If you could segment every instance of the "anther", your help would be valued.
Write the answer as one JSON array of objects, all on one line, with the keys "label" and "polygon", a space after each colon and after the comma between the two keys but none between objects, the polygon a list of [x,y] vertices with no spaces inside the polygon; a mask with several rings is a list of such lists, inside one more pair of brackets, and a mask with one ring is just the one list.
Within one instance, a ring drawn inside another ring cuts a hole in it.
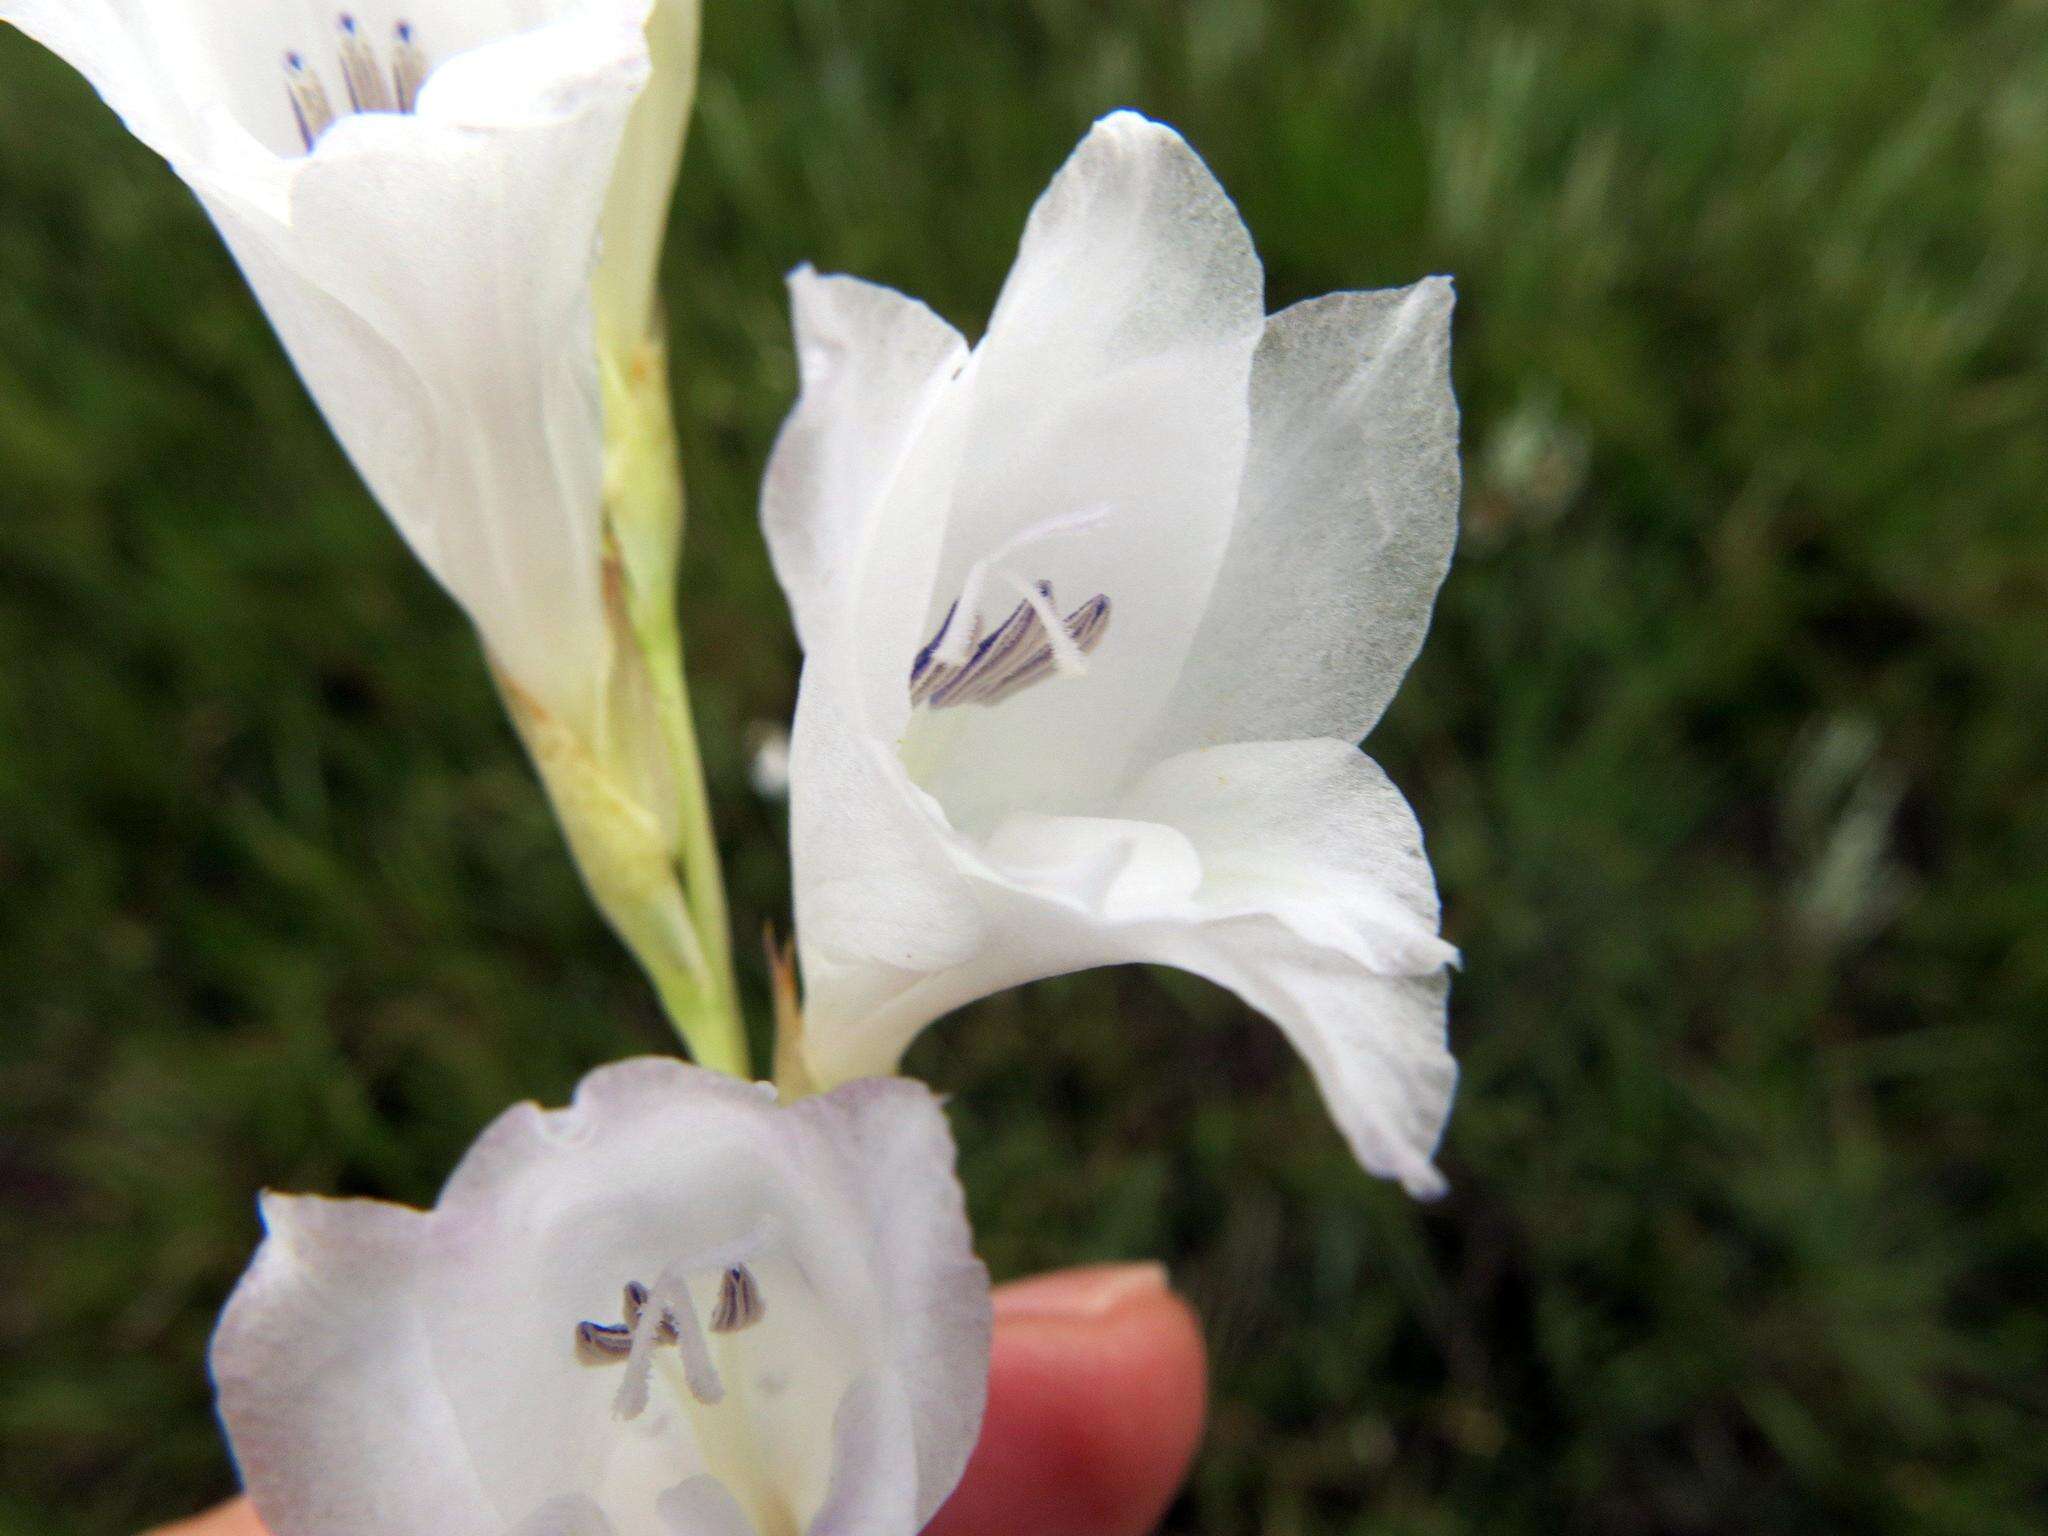
[{"label": "anther", "polygon": [[427,77],[429,68],[426,56],[415,41],[414,29],[408,21],[401,20],[396,24],[391,56],[391,70],[396,109],[403,114],[415,112],[419,92]]},{"label": "anther", "polygon": [[629,1356],[632,1348],[632,1329],[628,1327],[583,1321],[576,1326],[575,1334],[579,1357],[587,1364],[612,1364],[621,1362]]},{"label": "anther", "polygon": [[743,1264],[726,1269],[722,1278],[719,1295],[710,1320],[710,1331],[716,1334],[734,1333],[756,1325],[765,1315],[765,1302],[750,1270]]},{"label": "anther", "polygon": [[298,129],[307,150],[311,150],[318,137],[333,123],[335,115],[322,83],[298,51],[285,54],[286,87]]},{"label": "anther", "polygon": [[[346,12],[339,14],[337,50],[350,113],[411,113],[430,70],[410,23],[402,21],[396,27],[387,68],[365,36],[355,15]],[[335,122],[337,114],[320,78],[302,53],[294,49],[285,55],[286,88],[301,139],[309,153],[323,133]]]},{"label": "anther", "polygon": [[[940,659],[962,606],[957,602],[949,609],[936,634],[915,656],[909,680],[912,706],[927,704],[936,709],[968,704],[993,705],[1058,672],[1078,669],[1081,659],[1098,647],[1108,627],[1111,607],[1109,597],[1100,593],[1061,619],[1053,608],[1051,583],[1043,582],[991,632],[985,634],[977,614],[965,646],[951,647],[963,656],[957,664]],[[1046,620],[1055,618],[1064,635],[1056,638]]]},{"label": "anther", "polygon": [[396,109],[392,94],[373,51],[362,36],[355,16],[343,12],[338,19],[340,37],[337,46],[345,85],[353,112],[388,112]]}]

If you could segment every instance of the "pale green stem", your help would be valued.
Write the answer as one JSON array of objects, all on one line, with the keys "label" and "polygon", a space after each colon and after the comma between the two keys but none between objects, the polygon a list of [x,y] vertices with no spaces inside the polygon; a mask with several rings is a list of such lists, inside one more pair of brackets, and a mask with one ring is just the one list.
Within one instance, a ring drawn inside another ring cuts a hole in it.
[{"label": "pale green stem", "polygon": [[659,963],[652,957],[641,957],[664,1010],[692,1058],[699,1065],[743,1079],[751,1079],[752,1073],[743,1030],[734,1011],[709,987],[703,986],[687,970]]},{"label": "pale green stem", "polygon": [[751,1075],[748,1050],[738,1003],[731,947],[728,908],[714,826],[686,685],[680,636],[670,619],[671,639],[665,644],[643,638],[660,723],[675,780],[679,843],[678,854],[691,916],[706,965],[705,1012],[716,1024],[715,1040],[705,1040],[719,1060],[692,1046],[699,1063],[743,1077]]},{"label": "pale green stem", "polygon": [[[731,976],[721,933],[715,935],[724,969],[711,959],[679,874],[679,840],[650,808],[625,791],[630,776],[620,764],[594,755],[584,741],[499,671],[498,680],[509,711],[547,788],[571,849],[598,906],[645,969],[676,1029],[698,1063],[739,1076],[750,1076],[750,1064],[729,981],[721,986],[719,976]],[[674,750],[663,733],[664,758]],[[716,880],[715,851],[708,874]],[[629,641],[637,652],[642,644],[635,635]]]},{"label": "pale green stem", "polygon": [[687,688],[675,594],[683,518],[683,483],[668,396],[667,370],[662,348],[651,341],[604,369],[608,461],[606,515],[619,560],[629,626],[645,667],[675,799],[677,854],[701,967],[671,975],[672,964],[648,963],[665,1007],[699,1063],[743,1077],[751,1075],[745,1031],[738,1007],[726,898],[709,801]]}]

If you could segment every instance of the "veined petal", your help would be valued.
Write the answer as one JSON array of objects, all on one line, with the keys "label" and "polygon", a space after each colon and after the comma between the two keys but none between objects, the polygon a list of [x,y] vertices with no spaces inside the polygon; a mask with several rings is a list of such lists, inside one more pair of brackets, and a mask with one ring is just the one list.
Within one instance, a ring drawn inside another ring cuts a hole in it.
[{"label": "veined petal", "polygon": [[955,825],[984,831],[1005,811],[1088,812],[1111,790],[1172,685],[1219,568],[1236,505],[1248,430],[1247,379],[1263,322],[1261,269],[1237,210],[1204,164],[1171,128],[1121,112],[1098,122],[1038,202],[973,367],[973,419],[946,523],[922,532],[944,543],[934,583],[921,597],[920,644],[989,562],[990,623],[1027,588],[1044,581],[1070,604],[1105,593],[1115,616],[1085,678],[1057,677],[991,709],[963,711],[941,730],[923,718],[913,724],[911,750],[925,749],[918,780],[944,803]]},{"label": "veined petal", "polygon": [[437,1383],[419,1366],[430,1354],[433,1322],[407,1292],[406,1281],[428,1261],[426,1220],[420,1213],[374,1201],[340,1201],[269,1195],[262,1202],[267,1238],[237,1289],[213,1342],[212,1365],[222,1416],[230,1428],[238,1468],[273,1536],[323,1536],[339,1528],[357,1536],[407,1536],[426,1527],[458,1536],[498,1536],[504,1525],[472,1462],[460,1423]]},{"label": "veined petal", "polygon": [[[973,1257],[943,1118],[929,1092],[909,1082],[860,1084],[784,1109],[764,1090],[670,1061],[644,1060],[593,1072],[566,1111],[516,1107],[487,1130],[430,1213],[366,1202],[269,1201],[270,1235],[225,1313],[212,1354],[223,1414],[259,1513],[276,1536],[609,1532],[616,1536],[665,1536],[733,1528],[806,1530],[832,1509],[899,1511],[904,1536],[952,1489],[979,1426],[989,1347],[988,1277]],[[752,1302],[745,1322],[703,1340],[710,1295],[742,1264]],[[622,1317],[597,1331],[634,1335],[633,1354],[671,1352],[644,1365],[632,1398],[623,1345],[590,1358],[580,1322]],[[853,1445],[839,1432],[850,1404],[903,1428]]]},{"label": "veined petal", "polygon": [[[988,349],[999,389],[1030,397],[1033,363],[1056,370],[1043,384],[1082,383],[1129,362],[1215,341],[1236,346],[1262,322],[1262,272],[1249,233],[1220,183],[1175,130],[1132,111],[1118,111],[1095,123],[1031,211],[1016,259],[990,319]],[[1076,334],[1062,331],[1064,321],[1082,326]]]},{"label": "veined petal", "polygon": [[957,332],[923,305],[887,288],[846,276],[823,276],[804,266],[790,275],[789,288],[802,384],[799,402],[777,437],[763,483],[762,518],[777,576],[789,598],[800,641],[808,648],[833,602],[841,602],[854,579],[861,547],[942,392],[966,363],[967,345]]},{"label": "veined petal", "polygon": [[1157,820],[1188,839],[1202,870],[1201,902],[1207,916],[1270,913],[1309,943],[1343,951],[1373,970],[1390,975],[1426,974],[1456,961],[1456,950],[1438,936],[1439,901],[1414,813],[1378,764],[1346,741],[1325,739],[1232,745],[1185,753],[1152,768],[1131,788],[1120,805],[1127,816]]},{"label": "veined petal", "polygon": [[1301,303],[1272,316],[1256,357],[1251,381],[1251,442],[1238,518],[1215,590],[1152,744],[1158,754],[1218,743],[1328,736],[1357,741],[1377,722],[1419,649],[1455,542],[1459,493],[1458,416],[1449,376],[1450,281],[1430,278],[1404,289],[1330,295]]},{"label": "veined petal", "polygon": [[1370,970],[1342,951],[1308,943],[1286,925],[1268,918],[1243,917],[1199,925],[1153,928],[1136,934],[1128,958],[1184,968],[1229,988],[1279,1026],[1308,1063],[1329,1109],[1362,1165],[1374,1174],[1398,1180],[1410,1194],[1425,1198],[1441,1195],[1447,1186],[1431,1160],[1447,1120],[1458,1071],[1445,1043],[1448,976],[1441,970],[1419,975],[1387,975]]},{"label": "veined petal", "polygon": [[945,812],[912,783],[895,749],[911,712],[907,677],[936,560],[965,435],[972,390],[952,378],[965,359],[956,336],[920,307],[869,285],[799,274],[794,282],[805,371],[805,399],[777,446],[763,503],[772,547],[808,648],[791,736],[790,819],[796,923],[809,1008],[848,1018],[861,1018],[925,972],[957,964],[985,942],[979,914],[946,847]]},{"label": "veined petal", "polygon": [[898,972],[886,993],[827,989],[806,1015],[806,1052],[825,1081],[851,1071],[886,1071],[925,1024],[969,1002],[1026,981],[1121,962],[1155,962],[1191,970],[1233,990],[1283,1029],[1309,1064],[1338,1123],[1364,1166],[1422,1196],[1442,1191],[1430,1159],[1448,1113],[1457,1071],[1446,1044],[1447,969],[1457,952],[1438,936],[1436,893],[1412,813],[1377,765],[1346,742],[1323,740],[1231,746],[1185,754],[1153,769],[1120,801],[1118,818],[1012,817],[979,848],[957,837],[948,844],[960,884],[956,895],[988,938],[951,964]]},{"label": "veined petal", "polygon": [[1201,922],[1151,930],[1138,946],[1138,956],[1192,970],[1230,988],[1282,1028],[1309,1064],[1333,1114],[1363,1165],[1421,1197],[1442,1192],[1444,1182],[1429,1162],[1447,1119],[1457,1073],[1446,1039],[1447,969],[1458,955],[1438,934],[1438,897],[1413,812],[1377,764],[1347,742],[1327,739],[1225,746],[1186,753],[1153,768],[1126,797],[1127,814],[1156,816],[1188,837],[1202,861]]}]

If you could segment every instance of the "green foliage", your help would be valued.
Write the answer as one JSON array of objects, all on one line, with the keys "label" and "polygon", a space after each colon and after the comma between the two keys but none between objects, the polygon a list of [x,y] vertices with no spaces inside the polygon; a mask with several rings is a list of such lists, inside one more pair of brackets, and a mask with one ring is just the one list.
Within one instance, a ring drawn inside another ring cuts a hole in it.
[{"label": "green foliage", "polygon": [[[794,379],[778,275],[802,258],[912,290],[972,330],[987,313],[1030,199],[1092,116],[1127,103],[1177,122],[1238,194],[1268,263],[1272,301],[1453,271],[1469,471],[1465,539],[1426,655],[1372,746],[1420,808],[1467,966],[1454,1000],[1466,1085],[1445,1153],[1456,1193],[1425,1209],[1354,1171],[1284,1045],[1226,996],[1177,976],[1106,972],[991,1001],[926,1038],[912,1064],[951,1091],[980,1238],[999,1274],[1091,1257],[1165,1255],[1205,1309],[1217,1358],[1215,1426],[1174,1528],[1230,1533],[2048,1531],[2048,1158],[2048,777],[2048,11],[2031,1],[1303,0],[710,1],[706,77],[667,274],[692,501],[685,618],[741,935],[786,910],[780,815],[746,790],[744,729],[788,713],[797,657],[753,522],[754,484]],[[559,1098],[584,1066],[667,1042],[633,968],[590,912],[458,618],[365,500],[192,202],[62,67],[11,35],[0,46],[0,1255],[0,1533],[120,1536],[229,1488],[200,1364],[210,1319],[254,1241],[259,1185],[426,1199],[479,1124],[516,1096]]]}]

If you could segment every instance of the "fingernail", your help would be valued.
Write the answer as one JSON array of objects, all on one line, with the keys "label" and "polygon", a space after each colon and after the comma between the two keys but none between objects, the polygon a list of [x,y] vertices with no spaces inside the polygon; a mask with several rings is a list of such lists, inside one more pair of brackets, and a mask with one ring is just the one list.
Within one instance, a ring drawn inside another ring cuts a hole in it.
[{"label": "fingernail", "polygon": [[1027,1278],[1001,1286],[994,1293],[994,1314],[1001,1320],[1034,1319],[1058,1321],[1082,1321],[1102,1318],[1132,1302],[1164,1294],[1169,1289],[1166,1266],[1153,1262],[1085,1266]]}]

